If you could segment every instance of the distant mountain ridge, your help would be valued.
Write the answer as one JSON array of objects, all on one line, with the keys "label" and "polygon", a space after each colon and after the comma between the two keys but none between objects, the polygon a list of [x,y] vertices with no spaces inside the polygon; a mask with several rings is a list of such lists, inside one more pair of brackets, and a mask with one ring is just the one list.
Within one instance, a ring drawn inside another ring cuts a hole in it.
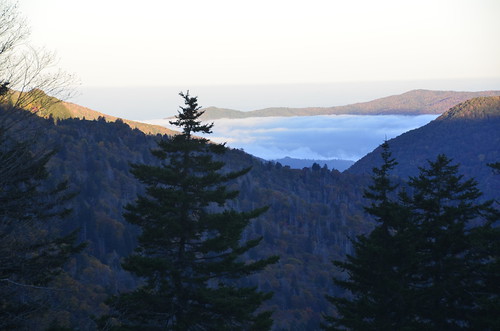
[{"label": "distant mountain ridge", "polygon": [[457,104],[476,97],[500,96],[500,91],[463,92],[447,91],[440,91],[422,90],[413,90],[399,95],[395,95],[377,99],[368,102],[358,103],[343,106],[327,107],[318,107],[296,108],[276,107],[250,111],[242,111],[224,108],[210,107],[204,108],[205,112],[201,118],[204,120],[212,120],[224,118],[231,119],[253,117],[263,117],[278,116],[276,117],[299,116],[332,115],[350,114],[355,115],[408,115],[431,114],[441,114]]}]

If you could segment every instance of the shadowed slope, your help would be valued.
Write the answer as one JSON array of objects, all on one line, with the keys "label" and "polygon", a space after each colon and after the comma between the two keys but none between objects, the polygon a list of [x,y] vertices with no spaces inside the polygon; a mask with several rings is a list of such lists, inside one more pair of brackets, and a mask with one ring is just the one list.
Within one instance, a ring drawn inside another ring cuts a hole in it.
[{"label": "shadowed slope", "polygon": [[[435,159],[438,154],[445,154],[455,162],[461,164],[461,172],[465,175],[474,177],[481,183],[480,188],[485,194],[491,198],[498,195],[498,187],[500,187],[500,177],[494,175],[487,164],[500,161],[500,96],[493,97],[482,97],[468,100],[454,107],[430,123],[422,127],[403,134],[389,141],[390,148],[399,165],[394,169],[394,174],[405,178],[409,175],[416,175],[418,171],[417,166],[426,166],[426,160]],[[379,147],[358,161],[345,172],[352,174],[369,174],[373,166],[379,166],[378,161],[381,151]]]}]

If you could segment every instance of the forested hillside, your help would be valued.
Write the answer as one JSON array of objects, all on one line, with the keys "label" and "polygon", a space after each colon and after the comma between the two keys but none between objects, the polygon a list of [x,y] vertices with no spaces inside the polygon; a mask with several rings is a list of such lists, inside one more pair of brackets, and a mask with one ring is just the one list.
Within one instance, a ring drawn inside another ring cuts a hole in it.
[{"label": "forested hillside", "polygon": [[[390,140],[389,144],[394,156],[400,164],[394,168],[394,174],[404,178],[418,174],[418,167],[426,165],[426,160],[433,159],[440,153],[445,154],[455,162],[461,165],[460,170],[462,174],[476,178],[479,183],[479,187],[488,198],[498,197],[500,182],[500,178],[494,174],[487,164],[500,161],[500,96],[475,98],[457,105],[433,121],[423,127],[410,131]],[[379,164],[380,147],[353,164],[346,172],[352,174],[369,174],[374,164]]]},{"label": "forested hillside", "polygon": [[[254,222],[245,233],[246,238],[263,236],[263,243],[249,254],[249,259],[277,254],[282,257],[280,262],[248,280],[263,290],[275,292],[274,298],[265,304],[273,310],[276,329],[315,329],[320,323],[321,313],[329,309],[323,296],[331,289],[329,279],[334,271],[330,261],[332,257],[340,257],[350,250],[349,237],[369,229],[369,222],[363,218],[360,209],[363,183],[355,176],[345,176],[338,172],[320,168],[298,170],[259,160],[238,150],[230,150],[224,157],[228,171],[252,166],[251,172],[232,184],[241,194],[233,205],[242,211],[268,205],[270,210]],[[18,130],[28,127],[37,134],[37,148],[57,148],[57,152],[50,162],[48,169],[53,179],[67,178],[71,188],[79,193],[72,201],[73,213],[65,224],[69,229],[80,228],[79,241],[89,243],[83,253],[70,260],[66,275],[58,281],[72,290],[60,297],[60,309],[53,315],[65,323],[90,327],[95,324],[89,316],[107,313],[107,308],[103,301],[109,293],[133,287],[136,281],[120,267],[121,258],[130,253],[135,246],[137,230],[122,220],[123,206],[134,199],[143,189],[129,172],[129,163],[155,163],[149,151],[162,136],[148,136],[120,121],[109,123],[102,118],[91,121],[71,119],[53,121],[32,116],[19,125]]]}]

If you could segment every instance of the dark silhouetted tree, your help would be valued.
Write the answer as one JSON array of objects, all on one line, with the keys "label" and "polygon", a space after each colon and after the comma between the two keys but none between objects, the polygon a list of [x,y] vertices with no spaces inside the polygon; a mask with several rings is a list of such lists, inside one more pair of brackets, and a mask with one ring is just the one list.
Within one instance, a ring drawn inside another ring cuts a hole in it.
[{"label": "dark silhouetted tree", "polygon": [[228,189],[227,185],[230,181],[247,173],[249,169],[234,172],[222,170],[225,163],[215,160],[214,156],[224,153],[226,146],[212,143],[195,135],[211,133],[212,124],[202,124],[199,118],[203,113],[197,103],[197,98],[181,93],[185,103],[172,123],[181,128],[182,133],[161,141],[152,153],[162,162],[161,166],[138,164],[132,165],[132,172],[146,187],[146,194],[138,197],[135,203],[126,206],[125,217],[127,221],[140,227],[142,232],[138,239],[139,245],[134,254],[126,258],[122,267],[145,280],[144,284],[134,291],[114,297],[111,302],[117,313],[118,329],[177,330],[267,330],[272,326],[271,312],[265,311],[258,312],[262,302],[270,298],[273,294],[261,292],[254,288],[237,286],[234,281],[255,273],[278,260],[275,256],[255,261],[244,261],[243,254],[258,245],[262,238],[242,242],[242,233],[251,220],[264,212],[266,208],[242,212],[225,207],[226,201],[236,198],[239,192]]},{"label": "dark silhouetted tree", "polygon": [[[424,329],[444,330],[475,329],[474,323],[478,322],[478,315],[484,302],[489,302],[494,296],[498,297],[498,286],[489,288],[485,285],[492,276],[499,277],[490,273],[492,264],[498,260],[498,252],[485,250],[484,247],[493,247],[498,240],[498,231],[491,226],[500,219],[498,211],[492,209],[492,201],[478,203],[482,194],[477,187],[477,183],[472,179],[465,180],[458,172],[458,165],[451,165],[451,160],[440,154],[434,162],[429,162],[428,168],[420,168],[420,175],[410,178],[409,184],[414,192],[410,195],[404,192],[401,196],[403,204],[412,211],[412,221],[416,224],[418,236],[415,244],[417,259],[412,275],[412,288],[415,293],[413,297],[416,308],[415,317]],[[497,323],[500,318],[497,313]]]},{"label": "dark silhouetted tree", "polygon": [[493,285],[498,279],[498,230],[492,225],[499,220],[498,211],[492,208],[492,202],[477,202],[481,195],[473,180],[465,180],[458,173],[458,166],[451,165],[449,160],[442,154],[426,168],[420,168],[419,176],[410,178],[408,192],[403,190],[397,199],[392,192],[396,189],[389,181],[388,171],[395,166],[386,144],[382,155],[384,162],[381,168],[374,168],[373,183],[365,195],[372,202],[365,210],[377,220],[376,228],[367,236],[359,236],[353,244],[355,253],[344,261],[335,261],[337,266],[347,271],[348,280],[335,279],[335,283],[351,293],[347,298],[328,297],[337,309],[337,315],[324,317],[328,323],[324,329],[334,330],[347,328],[353,330],[446,330],[473,329],[493,330],[498,324],[498,314],[493,314],[494,309],[498,307],[498,285]]},{"label": "dark silhouetted tree", "polygon": [[60,222],[71,211],[67,208],[68,200],[74,195],[68,193],[66,181],[50,187],[46,166],[53,153],[42,151],[37,152],[36,144],[30,140],[20,140],[24,132],[19,126],[19,116],[13,116],[14,112],[20,111],[0,105],[0,329],[28,329],[33,320],[42,316],[49,306],[47,299],[51,292],[57,290],[50,287],[51,282],[61,271],[68,258],[82,249],[83,245],[75,245],[76,231],[66,235],[59,232]]},{"label": "dark silhouetted tree", "polygon": [[373,231],[368,235],[360,235],[353,241],[354,255],[348,255],[345,261],[333,261],[336,266],[347,272],[348,279],[335,279],[335,284],[349,291],[349,297],[337,297],[327,296],[328,300],[337,307],[337,315],[324,317],[328,324],[323,326],[325,330],[336,330],[345,327],[354,330],[401,330],[412,323],[408,322],[410,308],[407,302],[408,282],[408,267],[411,263],[412,248],[411,229],[412,225],[409,221],[407,212],[397,201],[395,191],[398,186],[391,182],[390,172],[397,163],[391,156],[388,143],[382,145],[383,150],[382,154],[383,164],[378,168],[373,168],[372,184],[365,192],[364,196],[372,202],[364,210],[376,220],[377,224]]}]

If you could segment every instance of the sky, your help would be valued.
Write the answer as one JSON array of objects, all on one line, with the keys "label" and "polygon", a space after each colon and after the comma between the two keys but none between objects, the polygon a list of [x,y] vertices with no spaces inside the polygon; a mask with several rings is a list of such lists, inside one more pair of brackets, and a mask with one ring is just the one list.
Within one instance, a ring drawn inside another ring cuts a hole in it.
[{"label": "sky", "polygon": [[57,52],[62,67],[77,74],[85,86],[149,86],[185,84],[202,85],[323,83],[355,81],[415,80],[500,77],[500,45],[498,41],[500,4],[499,0],[428,0],[412,1],[390,0],[354,0],[350,1],[322,0],[299,1],[265,0],[244,1],[230,0],[185,0],[181,1],[159,0],[19,0],[20,9],[31,27],[33,41]]}]

